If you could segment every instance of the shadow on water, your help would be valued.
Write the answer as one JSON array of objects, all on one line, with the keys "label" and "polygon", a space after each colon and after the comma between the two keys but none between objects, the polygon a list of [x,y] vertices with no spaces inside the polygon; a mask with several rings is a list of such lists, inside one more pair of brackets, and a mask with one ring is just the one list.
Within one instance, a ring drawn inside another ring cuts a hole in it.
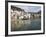
[{"label": "shadow on water", "polygon": [[39,18],[40,19],[36,19],[28,20],[17,20],[13,22],[12,21],[11,27],[11,31],[20,31],[31,30],[40,30],[41,28],[41,19]]}]

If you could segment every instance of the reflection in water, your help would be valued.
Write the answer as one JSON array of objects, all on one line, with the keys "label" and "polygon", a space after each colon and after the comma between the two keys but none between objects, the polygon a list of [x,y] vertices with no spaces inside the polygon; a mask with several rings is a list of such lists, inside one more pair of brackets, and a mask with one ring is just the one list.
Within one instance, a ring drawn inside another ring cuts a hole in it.
[{"label": "reflection in water", "polygon": [[41,19],[33,19],[31,20],[16,20],[11,22],[11,31],[19,31],[30,30],[40,30],[41,28]]}]

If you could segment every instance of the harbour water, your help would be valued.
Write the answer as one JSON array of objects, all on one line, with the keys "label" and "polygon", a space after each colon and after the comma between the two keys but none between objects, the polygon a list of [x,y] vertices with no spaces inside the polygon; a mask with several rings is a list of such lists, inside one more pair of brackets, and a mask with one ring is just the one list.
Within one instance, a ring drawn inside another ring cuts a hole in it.
[{"label": "harbour water", "polygon": [[39,18],[37,19],[33,19],[29,20],[31,19],[27,20],[17,20],[13,22],[11,22],[11,31],[21,31],[32,30],[40,30],[41,28],[41,19]]}]

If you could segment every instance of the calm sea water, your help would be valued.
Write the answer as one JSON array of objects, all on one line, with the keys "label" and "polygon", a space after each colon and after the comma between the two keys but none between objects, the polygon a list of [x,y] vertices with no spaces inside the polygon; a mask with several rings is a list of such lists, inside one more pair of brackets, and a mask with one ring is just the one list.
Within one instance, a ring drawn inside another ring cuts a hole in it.
[{"label": "calm sea water", "polygon": [[27,20],[16,20],[16,21],[11,23],[11,31],[20,31],[31,30],[40,30],[41,28],[41,19],[39,18],[40,19],[35,19],[29,20],[31,19]]}]

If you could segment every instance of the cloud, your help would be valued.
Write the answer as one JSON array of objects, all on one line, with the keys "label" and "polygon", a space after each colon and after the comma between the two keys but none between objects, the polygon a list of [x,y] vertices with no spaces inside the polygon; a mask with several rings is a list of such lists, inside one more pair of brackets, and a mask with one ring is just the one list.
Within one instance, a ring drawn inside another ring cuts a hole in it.
[{"label": "cloud", "polygon": [[19,5],[15,6],[25,10],[25,12],[37,12],[41,10],[41,6],[26,6]]}]

